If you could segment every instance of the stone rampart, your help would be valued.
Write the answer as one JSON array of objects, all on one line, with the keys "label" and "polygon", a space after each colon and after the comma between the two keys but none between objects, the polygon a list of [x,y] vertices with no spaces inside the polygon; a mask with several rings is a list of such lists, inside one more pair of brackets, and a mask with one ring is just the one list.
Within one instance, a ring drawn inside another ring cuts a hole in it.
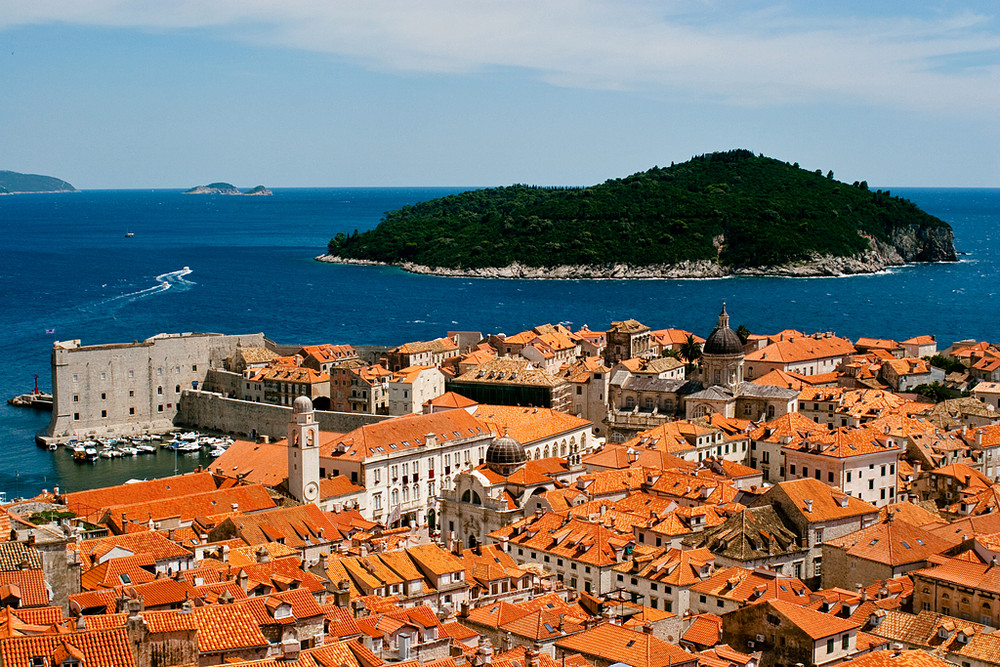
[{"label": "stone rampart", "polygon": [[[204,391],[188,391],[182,392],[175,422],[176,426],[236,434],[243,437],[268,436],[273,439],[286,437],[292,407],[252,402],[225,397],[220,394]],[[354,413],[316,411],[315,415],[322,431],[345,433],[364,425],[386,420],[388,416]]]}]

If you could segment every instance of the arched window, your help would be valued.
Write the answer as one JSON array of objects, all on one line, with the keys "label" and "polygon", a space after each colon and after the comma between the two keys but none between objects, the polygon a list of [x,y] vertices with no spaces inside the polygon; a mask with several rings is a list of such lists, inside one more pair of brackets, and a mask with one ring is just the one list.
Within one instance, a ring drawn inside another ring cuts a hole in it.
[{"label": "arched window", "polygon": [[547,443],[544,447],[544,458],[549,458],[550,454],[549,446]]},{"label": "arched window", "polygon": [[403,487],[402,492],[403,490],[403,502],[406,503],[410,501],[409,487]]},{"label": "arched window", "polygon": [[391,502],[394,506],[399,504],[399,493],[398,489],[393,489],[391,493]]},{"label": "arched window", "polygon": [[631,396],[627,396],[626,399],[626,409],[629,410],[633,409],[635,406],[635,401],[633,397]]}]

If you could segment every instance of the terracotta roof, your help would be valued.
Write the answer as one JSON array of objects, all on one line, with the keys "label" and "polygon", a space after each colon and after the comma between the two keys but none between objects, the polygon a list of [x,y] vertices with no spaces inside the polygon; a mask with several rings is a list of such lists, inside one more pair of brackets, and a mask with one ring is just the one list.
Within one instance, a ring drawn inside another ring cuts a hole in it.
[{"label": "terracotta roof", "polygon": [[488,534],[495,539],[508,538],[511,543],[589,564],[600,566],[610,566],[620,561],[616,549],[623,550],[626,545],[634,544],[634,535],[617,532],[602,525],[546,512],[540,516],[532,515]]},{"label": "terracotta roof", "polygon": [[790,336],[785,339],[776,341],[759,350],[755,350],[745,356],[745,362],[761,361],[768,362],[789,363],[845,356],[856,351],[854,346],[848,339],[820,334],[813,336]]},{"label": "terracotta roof", "polygon": [[718,570],[709,577],[692,585],[690,590],[727,599],[742,604],[759,603],[771,600],[781,600],[798,605],[806,605],[810,600],[810,589],[798,578],[778,574],[774,572],[737,567]]},{"label": "terracotta roof", "polygon": [[474,437],[489,438],[489,431],[477,420],[464,410],[448,410],[429,414],[403,416],[363,426],[350,432],[328,445],[320,444],[321,456],[326,458],[360,460],[373,456],[383,455],[393,451],[416,448],[424,444],[427,434],[435,434],[439,443]]},{"label": "terracotta roof", "polygon": [[85,571],[104,560],[107,555],[111,553],[116,556],[148,554],[158,561],[163,560],[191,557],[191,553],[168,539],[164,534],[154,531],[149,531],[124,535],[110,536],[83,541],[78,544],[70,544],[70,550],[76,549],[80,555],[82,568]]},{"label": "terracotta roof", "polygon": [[449,391],[439,396],[425,402],[424,405],[434,408],[450,409],[471,407],[477,405],[476,402],[457,393]]},{"label": "terracotta roof", "polygon": [[243,648],[268,646],[268,641],[261,632],[254,616],[250,610],[240,605],[207,605],[194,609],[198,630],[198,649],[200,654],[230,651]]},{"label": "terracotta roof", "polygon": [[939,581],[956,586],[975,589],[989,592],[995,595],[1000,593],[1000,568],[989,564],[972,562],[951,558],[941,558],[929,567],[911,572],[911,576]]},{"label": "terracotta roof", "polygon": [[329,382],[330,376],[326,373],[320,372],[308,367],[284,365],[283,364],[249,369],[245,373],[247,380],[254,382],[284,382],[304,384],[314,384],[324,382]]},{"label": "terracotta roof", "polygon": [[688,586],[702,581],[702,574],[712,571],[714,556],[706,549],[679,549],[667,548],[648,554],[640,554],[633,552],[632,558],[613,567],[615,571],[627,573],[669,585]]},{"label": "terracotta roof", "polygon": [[524,446],[529,446],[534,443],[585,429],[593,424],[589,421],[581,418],[548,408],[480,404],[473,415],[487,428],[499,437],[505,432]]},{"label": "terracotta roof", "polygon": [[115,522],[121,524],[121,517],[127,517],[132,521],[159,521],[170,518],[176,518],[182,522],[189,522],[197,516],[217,514],[221,511],[229,512],[234,505],[244,512],[252,512],[276,506],[265,488],[258,484],[250,484],[154,500],[107,506],[107,513]]},{"label": "terracotta roof", "polygon": [[634,667],[666,667],[670,665],[693,664],[697,658],[677,646],[657,638],[651,634],[628,629],[609,623],[605,623],[579,633],[562,638],[556,642],[557,649],[579,653],[585,656],[593,656],[609,662],[622,662]]},{"label": "terracotta roof", "polygon": [[124,629],[116,629],[107,631],[87,631],[68,634],[24,636],[0,639],[0,659],[5,667],[30,667],[31,659],[35,657],[51,658],[61,653],[64,657],[73,656],[82,665],[106,667],[134,667],[135,660],[128,637]]},{"label": "terracotta roof", "polygon": [[703,647],[713,647],[721,642],[722,632],[722,621],[721,617],[711,614],[703,614],[695,615],[691,624],[688,628],[681,636],[682,640]]},{"label": "terracotta roof", "polygon": [[877,523],[844,536],[826,540],[824,544],[844,549],[849,556],[896,566],[922,561],[929,556],[940,553],[956,544],[955,541],[940,537],[928,531],[901,520],[895,520],[885,523]]},{"label": "terracotta roof", "polygon": [[0,542],[0,571],[4,571],[8,572],[26,569],[38,570],[42,569],[42,564],[40,555],[37,549],[20,542],[7,541],[5,542]]},{"label": "terracotta roof", "polygon": [[280,541],[287,546],[298,549],[313,545],[330,543],[341,539],[340,531],[316,505],[307,504],[298,506],[286,507],[232,517],[218,528],[220,535],[228,531],[227,523],[232,525],[237,535],[248,544],[257,545]]},{"label": "terracotta roof", "polygon": [[855,667],[954,667],[954,663],[919,649],[901,651],[891,650],[884,650],[856,656],[851,658],[851,665]]},{"label": "terracotta roof", "polygon": [[[874,516],[879,510],[874,506],[817,480],[809,478],[779,482],[776,486],[786,495],[802,518],[809,522],[833,520],[870,515]],[[753,505],[768,504],[777,492],[772,489],[762,495]]]},{"label": "terracotta roof", "polygon": [[93,520],[99,519],[103,513],[104,508],[121,504],[122,498],[128,498],[132,503],[150,502],[162,499],[216,490],[223,482],[208,472],[181,475],[64,494],[65,503],[68,509],[79,516]]},{"label": "terracotta roof", "polygon": [[773,600],[768,602],[772,609],[784,617],[813,639],[818,640],[834,635],[859,629],[860,625],[852,621],[812,610],[802,606],[782,600]]}]

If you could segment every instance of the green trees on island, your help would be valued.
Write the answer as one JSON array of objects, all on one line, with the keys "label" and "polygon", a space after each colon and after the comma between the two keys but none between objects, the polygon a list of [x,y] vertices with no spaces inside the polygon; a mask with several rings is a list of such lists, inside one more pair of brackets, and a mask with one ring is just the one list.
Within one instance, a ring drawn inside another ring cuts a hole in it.
[{"label": "green trees on island", "polygon": [[350,235],[339,234],[329,242],[330,255],[389,263],[412,262],[433,267],[464,269],[507,266],[515,262],[532,267],[563,265],[605,266],[619,263],[634,266],[674,264],[688,260],[715,260],[727,266],[773,266],[806,259],[814,253],[844,256],[857,254],[869,248],[867,237],[889,242],[896,227],[915,226],[922,229],[948,225],[908,201],[880,191],[872,193],[864,182],[852,186],[833,179],[833,172],[809,171],[741,149],[695,157],[684,163],[649,170],[586,188],[546,188],[524,185],[475,190],[409,206],[387,213],[376,229]]}]

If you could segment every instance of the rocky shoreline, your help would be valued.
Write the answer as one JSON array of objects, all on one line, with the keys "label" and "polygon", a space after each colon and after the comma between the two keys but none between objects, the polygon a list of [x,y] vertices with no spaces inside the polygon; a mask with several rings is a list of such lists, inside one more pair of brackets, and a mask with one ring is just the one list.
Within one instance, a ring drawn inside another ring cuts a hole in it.
[{"label": "rocky shoreline", "polygon": [[[689,261],[672,265],[643,266],[639,267],[622,264],[607,266],[563,265],[548,267],[530,267],[516,263],[503,267],[489,267],[470,269],[456,269],[441,267],[432,267],[406,262],[394,265],[410,273],[451,277],[460,277],[524,279],[703,279],[742,276],[773,277],[830,277],[878,273],[889,268],[912,264],[898,256],[888,257],[872,250],[859,257],[818,256],[808,261],[773,267],[749,267],[735,268],[722,266],[709,260]],[[315,258],[319,262],[374,266],[390,266],[384,263],[322,255]]]},{"label": "rocky shoreline", "polygon": [[[729,267],[712,260],[690,260],[674,264],[639,266],[620,264],[599,266],[587,265],[559,265],[543,267],[528,266],[517,263],[502,267],[488,267],[468,269],[426,266],[410,262],[392,264],[410,273],[451,277],[510,278],[523,279],[698,279],[740,276],[781,277],[829,277],[877,273],[887,269],[917,262],[942,262],[957,261],[952,230],[948,227],[925,231],[911,226],[894,230],[890,244],[865,235],[870,248],[856,255],[844,257],[814,254],[809,259],[776,266],[742,267]],[[371,260],[346,258],[325,254],[314,258],[320,262],[376,266],[388,264]]]}]

